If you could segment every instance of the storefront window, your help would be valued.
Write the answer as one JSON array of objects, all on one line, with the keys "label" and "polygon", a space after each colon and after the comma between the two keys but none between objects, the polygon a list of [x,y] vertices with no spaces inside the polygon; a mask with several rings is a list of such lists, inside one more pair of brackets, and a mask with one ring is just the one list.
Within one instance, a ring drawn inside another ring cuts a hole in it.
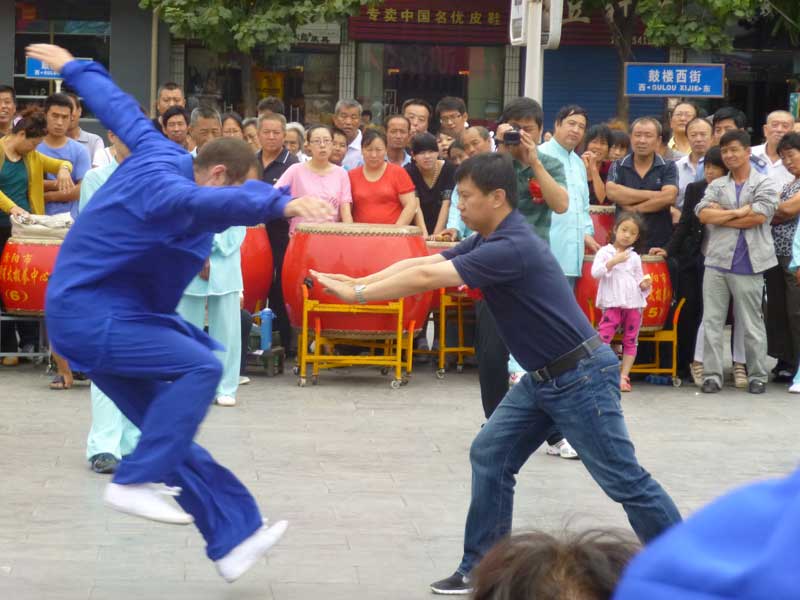
[{"label": "storefront window", "polygon": [[33,43],[50,43],[64,47],[77,57],[90,58],[103,64],[108,68],[109,60],[111,27],[110,20],[110,2],[89,0],[39,0],[35,2],[16,2],[16,23],[14,77],[14,86],[21,105],[34,101],[41,101],[48,95],[55,92],[54,82],[46,80],[27,79],[25,75],[26,70],[25,47]]},{"label": "storefront window", "polygon": [[442,46],[419,44],[395,44],[362,43],[358,44],[356,94],[363,107],[372,111],[374,121],[382,122],[385,116],[397,113],[405,100],[412,98],[423,98],[433,106],[443,97],[450,95],[460,97],[466,101],[471,124],[493,124],[501,111],[503,86],[505,49],[501,46],[478,47]]},{"label": "storefront window", "polygon": [[[287,120],[305,123],[331,123],[333,109],[338,98],[338,77],[339,63],[338,46],[328,46],[311,49],[296,48],[289,52],[279,53],[264,61],[255,61],[252,76],[254,92],[250,105],[254,107],[261,98],[272,96],[280,98],[285,104]],[[201,47],[188,46],[186,57],[186,90],[190,105],[204,104],[224,111],[233,109],[248,117],[245,106],[241,66],[225,59]]]}]

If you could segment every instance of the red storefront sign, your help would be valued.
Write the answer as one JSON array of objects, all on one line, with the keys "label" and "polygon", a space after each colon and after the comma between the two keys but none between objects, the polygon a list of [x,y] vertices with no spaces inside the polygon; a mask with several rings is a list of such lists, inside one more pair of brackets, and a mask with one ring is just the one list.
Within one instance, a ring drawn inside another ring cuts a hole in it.
[{"label": "red storefront sign", "polygon": [[358,41],[395,42],[424,42],[442,44],[504,45],[508,43],[509,2],[505,0],[388,0],[379,6],[368,8],[362,7],[360,15],[349,19],[349,37]]}]

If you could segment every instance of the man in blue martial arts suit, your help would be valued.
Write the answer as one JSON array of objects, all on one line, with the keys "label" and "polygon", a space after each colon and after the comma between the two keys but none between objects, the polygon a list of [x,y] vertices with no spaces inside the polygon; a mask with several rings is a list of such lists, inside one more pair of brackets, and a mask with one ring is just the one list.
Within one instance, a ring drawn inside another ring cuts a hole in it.
[{"label": "man in blue martial arts suit", "polygon": [[214,397],[222,368],[212,352],[220,346],[175,313],[184,288],[202,268],[211,251],[213,234],[234,225],[254,225],[283,216],[306,216],[319,221],[329,217],[328,205],[313,197],[291,200],[287,192],[248,178],[258,176],[254,154],[243,141],[222,138],[205,145],[193,165],[191,156],[156,130],[131,97],[119,90],[99,63],[75,61],[65,49],[38,43],[28,48],[28,55],[42,60],[61,73],[66,83],[80,94],[96,116],[124,142],[132,153],[98,191],[63,242],[48,288],[46,314],[52,345],[78,370],[85,371],[143,433],[135,451],[123,459],[105,494],[105,502],[118,510],[158,521],[181,524],[195,523],[207,542],[207,554],[227,581],[234,581],[263,556],[287,529],[285,520],[267,528],[252,495],[231,473],[192,440]]}]

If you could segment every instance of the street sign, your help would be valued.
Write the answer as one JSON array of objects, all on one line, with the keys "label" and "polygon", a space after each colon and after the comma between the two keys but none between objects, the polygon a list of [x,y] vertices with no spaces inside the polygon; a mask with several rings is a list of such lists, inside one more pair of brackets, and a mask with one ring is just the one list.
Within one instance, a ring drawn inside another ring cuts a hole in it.
[{"label": "street sign", "polygon": [[624,63],[625,95],[636,97],[695,97],[720,98],[725,96],[725,64],[650,63]]},{"label": "street sign", "polygon": [[[30,57],[26,57],[26,69],[25,78],[30,79],[55,80],[63,79],[57,71],[53,70],[50,66],[40,60]],[[90,61],[93,59],[85,58],[77,58],[74,60],[83,61]]]},{"label": "street sign", "polygon": [[526,45],[528,21],[527,15],[528,9],[527,4],[527,0],[511,0],[511,9],[509,23],[510,41],[511,45],[523,46]]}]

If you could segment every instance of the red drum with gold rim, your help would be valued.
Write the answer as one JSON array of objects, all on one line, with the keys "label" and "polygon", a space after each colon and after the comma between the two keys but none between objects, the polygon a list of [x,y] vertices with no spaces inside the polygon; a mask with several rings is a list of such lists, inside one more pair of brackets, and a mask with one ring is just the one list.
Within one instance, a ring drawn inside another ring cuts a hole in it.
[{"label": "red drum with gold rim", "polygon": [[[283,292],[291,324],[296,328],[302,327],[303,294],[301,286],[311,269],[319,272],[344,274],[354,277],[362,277],[384,269],[400,260],[426,256],[428,252],[419,228],[409,226],[332,223],[301,223],[296,229],[287,248],[282,272]],[[324,313],[317,315],[312,314],[312,318],[320,317],[323,335],[334,337],[373,339],[396,337],[397,321],[392,315],[366,314]],[[422,328],[431,305],[431,292],[405,297],[403,313],[403,327],[407,332],[411,320],[415,322],[415,331]],[[309,298],[325,303],[342,304],[340,299],[325,292],[316,281],[309,292]]]},{"label": "red drum with gold rim", "polygon": [[[427,240],[426,243],[427,250],[429,255],[439,254],[444,251],[452,248],[458,245],[460,242],[440,241]],[[432,293],[431,310],[438,310],[440,306],[440,295],[438,289]],[[457,291],[457,288],[451,288],[447,291]]]},{"label": "red drum with gold rim", "polygon": [[7,241],[0,259],[0,295],[5,312],[16,314],[35,315],[44,315],[47,283],[54,267],[62,241],[61,239],[40,239],[12,237]]},{"label": "red drum with gold rim", "polygon": [[600,246],[604,246],[610,242],[610,236],[613,230],[615,219],[615,214],[616,210],[615,206],[591,205],[589,207],[590,216],[594,229],[594,238]]},{"label": "red drum with gold rim", "polygon": [[[642,331],[656,331],[664,328],[673,297],[671,282],[666,262],[662,257],[646,255],[641,257],[643,273],[651,276],[652,284],[652,290],[647,300],[647,305],[643,310]],[[591,269],[595,255],[586,255],[584,260],[581,278],[576,282],[575,295],[581,309],[590,319],[589,310],[589,300],[594,305],[596,300],[598,285],[598,281],[591,276]],[[599,321],[600,311],[595,309],[595,319]]]},{"label": "red drum with gold rim", "polygon": [[267,297],[269,293],[273,278],[273,258],[270,244],[264,224],[247,228],[246,237],[240,248],[241,264],[244,292],[244,308],[252,313],[258,312],[265,307]]}]

